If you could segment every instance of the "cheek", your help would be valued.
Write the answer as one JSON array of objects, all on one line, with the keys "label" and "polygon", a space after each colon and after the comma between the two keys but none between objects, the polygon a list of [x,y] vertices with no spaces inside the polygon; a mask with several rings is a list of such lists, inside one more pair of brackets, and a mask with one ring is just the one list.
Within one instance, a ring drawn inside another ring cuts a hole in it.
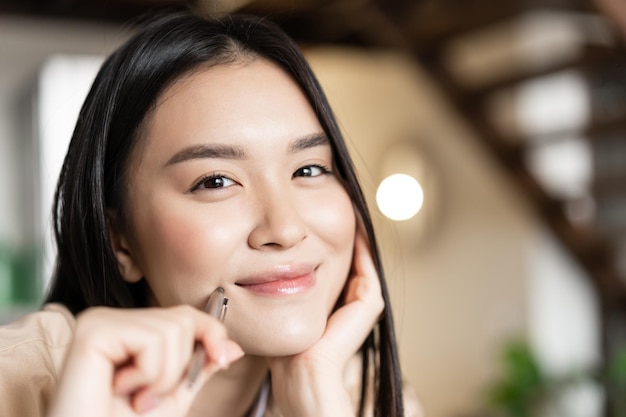
[{"label": "cheek", "polygon": [[320,238],[330,247],[339,252],[351,251],[353,247],[354,243],[356,219],[353,205],[346,191],[338,185],[332,192],[328,192],[318,198],[315,205],[310,205],[303,209],[306,213],[305,217],[308,224],[313,233]]},{"label": "cheek", "polygon": [[326,307],[328,313],[332,310],[344,286],[351,267],[356,227],[356,220],[354,208],[352,202],[345,191],[341,189],[327,196],[325,204],[320,204],[316,210],[310,214],[310,227],[318,238],[323,242],[327,255],[328,262],[324,276],[327,281],[325,284],[327,288]]},{"label": "cheek", "polygon": [[171,201],[151,204],[152,210],[146,210],[143,215],[137,222],[137,250],[139,263],[159,305],[169,305],[183,303],[197,304],[194,298],[202,295],[204,286],[208,289],[216,285],[227,268],[229,258],[241,240],[241,234],[238,230],[238,222],[234,220],[239,216],[233,210],[213,211],[200,204],[176,204]]}]

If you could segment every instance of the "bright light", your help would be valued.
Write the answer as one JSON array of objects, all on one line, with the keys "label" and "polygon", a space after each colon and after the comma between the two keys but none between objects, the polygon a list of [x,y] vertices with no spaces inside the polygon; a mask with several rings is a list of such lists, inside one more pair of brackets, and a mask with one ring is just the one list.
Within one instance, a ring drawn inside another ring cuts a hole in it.
[{"label": "bright light", "polygon": [[377,204],[381,212],[387,217],[393,220],[400,221],[409,219],[416,215],[422,207],[424,197],[422,187],[415,178],[405,174],[393,174],[384,179],[379,186],[376,195]]},{"label": "bright light", "polygon": [[39,163],[40,171],[40,221],[43,237],[43,259],[42,270],[44,286],[47,286],[49,279],[52,275],[56,253],[56,247],[51,233],[52,228],[50,215],[56,183],[82,103],[87,95],[99,68],[104,60],[104,56],[76,56],[56,55],[49,58],[44,65],[39,76],[38,109],[38,118],[37,123],[40,128],[39,137],[40,159]]},{"label": "bright light", "polygon": [[559,73],[543,76],[524,83],[517,89],[516,100],[516,116],[519,127],[524,135],[535,136],[562,131],[580,130],[588,125],[591,117],[591,101],[589,89],[583,76],[573,71],[565,71]]},{"label": "bright light", "polygon": [[593,175],[593,151],[589,140],[582,137],[574,138],[550,142],[531,149],[526,158],[529,169],[548,192],[558,197],[573,200],[583,198],[588,194]]}]

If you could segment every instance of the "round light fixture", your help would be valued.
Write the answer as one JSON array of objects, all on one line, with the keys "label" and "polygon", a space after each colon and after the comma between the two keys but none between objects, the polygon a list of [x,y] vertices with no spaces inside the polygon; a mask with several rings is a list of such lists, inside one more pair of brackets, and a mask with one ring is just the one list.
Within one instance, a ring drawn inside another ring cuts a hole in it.
[{"label": "round light fixture", "polygon": [[396,173],[385,178],[380,184],[376,193],[376,202],[381,212],[387,217],[392,220],[399,221],[408,220],[417,214],[423,206],[424,200],[424,195],[422,187],[416,179],[408,174]]}]

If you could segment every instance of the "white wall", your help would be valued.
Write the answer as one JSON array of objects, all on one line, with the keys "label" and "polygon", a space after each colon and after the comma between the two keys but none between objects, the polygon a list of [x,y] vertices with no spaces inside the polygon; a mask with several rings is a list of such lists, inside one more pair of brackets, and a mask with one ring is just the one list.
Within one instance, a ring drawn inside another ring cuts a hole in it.
[{"label": "white wall", "polygon": [[39,172],[37,184],[38,195],[37,200],[38,212],[34,214],[38,219],[35,240],[42,243],[42,261],[41,270],[43,289],[47,287],[52,274],[57,252],[54,240],[52,219],[50,215],[50,208],[53,203],[56,185],[75,125],[83,103],[104,59],[104,55],[63,55],[55,54],[47,59],[40,72],[36,94],[35,116],[37,121],[36,135],[37,141],[37,163]]},{"label": "white wall", "polygon": [[31,139],[23,130],[23,117],[28,110],[30,96],[34,91],[38,72],[46,59],[53,54],[107,54],[124,39],[125,34],[119,27],[55,20],[46,20],[0,15],[0,219],[0,241],[7,242],[12,246],[19,246],[31,244],[25,240],[24,228],[28,228],[32,219],[23,217],[24,206],[33,205],[32,196],[23,196],[22,189],[30,179],[22,177],[21,168],[23,161],[22,148],[31,146]]}]

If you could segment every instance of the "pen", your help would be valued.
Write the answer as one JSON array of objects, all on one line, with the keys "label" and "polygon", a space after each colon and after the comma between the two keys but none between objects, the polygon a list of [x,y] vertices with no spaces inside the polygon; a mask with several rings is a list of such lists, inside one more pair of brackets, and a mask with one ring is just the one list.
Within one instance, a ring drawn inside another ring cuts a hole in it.
[{"label": "pen", "polygon": [[[213,317],[223,322],[228,305],[228,300],[222,287],[219,287],[212,292],[203,310]],[[187,378],[189,387],[192,387],[200,372],[205,362],[205,358],[206,354],[203,345],[200,343],[196,343],[192,356]]]}]

